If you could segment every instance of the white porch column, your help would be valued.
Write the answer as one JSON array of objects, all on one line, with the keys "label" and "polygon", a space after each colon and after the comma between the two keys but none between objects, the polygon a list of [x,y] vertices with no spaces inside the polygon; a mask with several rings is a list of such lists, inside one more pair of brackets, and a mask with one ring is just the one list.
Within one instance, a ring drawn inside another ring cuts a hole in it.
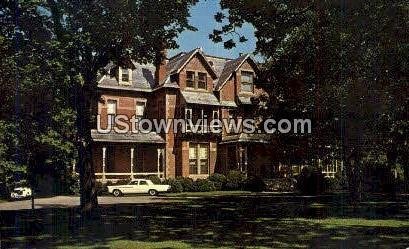
[{"label": "white porch column", "polygon": [[103,147],[102,150],[102,181],[105,182],[106,180],[105,172],[106,170],[106,147]]},{"label": "white porch column", "polygon": [[248,171],[248,146],[245,146],[244,149],[244,166],[245,174],[247,177]]},{"label": "white porch column", "polygon": [[131,148],[130,153],[131,151],[131,159],[130,168],[131,180],[135,179],[134,178],[134,171],[133,173],[134,169],[134,148]]},{"label": "white porch column", "polygon": [[160,179],[160,160],[161,150],[159,147],[157,150],[157,174]]}]

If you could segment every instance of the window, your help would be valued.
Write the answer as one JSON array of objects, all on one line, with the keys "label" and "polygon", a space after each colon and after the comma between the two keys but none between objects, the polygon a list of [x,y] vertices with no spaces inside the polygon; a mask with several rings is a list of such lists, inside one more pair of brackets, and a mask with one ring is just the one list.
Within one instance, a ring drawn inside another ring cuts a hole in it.
[{"label": "window", "polygon": [[209,146],[208,144],[196,143],[190,143],[189,146],[189,174],[209,174]]},{"label": "window", "polygon": [[140,182],[139,180],[139,185],[148,185],[148,183],[146,181],[142,180]]},{"label": "window", "polygon": [[190,131],[191,130],[192,118],[192,109],[186,108],[185,111],[185,115],[186,127],[186,131]]},{"label": "window", "polygon": [[187,71],[186,86],[189,87],[194,88],[195,80],[195,72],[191,71]]},{"label": "window", "polygon": [[241,91],[244,92],[252,92],[253,90],[253,74],[252,72],[248,72],[242,71],[241,74]]},{"label": "window", "polygon": [[190,71],[187,71],[186,74],[186,87],[197,89],[207,89],[207,73]]},{"label": "window", "polygon": [[131,85],[132,83],[131,73],[132,71],[131,69],[119,67],[119,83],[123,85]]},{"label": "window", "polygon": [[117,110],[117,101],[115,100],[108,100],[107,103],[107,114],[110,115],[115,115]]},{"label": "window", "polygon": [[138,117],[142,117],[144,116],[145,108],[145,102],[137,102],[136,105],[136,116]]},{"label": "window", "polygon": [[198,75],[198,83],[197,88],[202,89],[206,89],[207,87],[207,75],[208,74],[199,72]]}]

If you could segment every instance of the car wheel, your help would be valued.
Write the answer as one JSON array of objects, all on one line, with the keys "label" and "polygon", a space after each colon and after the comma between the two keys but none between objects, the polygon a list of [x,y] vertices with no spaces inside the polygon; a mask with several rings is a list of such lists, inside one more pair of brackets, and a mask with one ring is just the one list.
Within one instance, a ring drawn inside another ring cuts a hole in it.
[{"label": "car wheel", "polygon": [[149,195],[152,196],[156,196],[158,193],[156,190],[152,189],[151,188],[148,192]]},{"label": "car wheel", "polygon": [[120,190],[116,189],[113,191],[113,195],[116,197],[118,197],[122,194]]}]

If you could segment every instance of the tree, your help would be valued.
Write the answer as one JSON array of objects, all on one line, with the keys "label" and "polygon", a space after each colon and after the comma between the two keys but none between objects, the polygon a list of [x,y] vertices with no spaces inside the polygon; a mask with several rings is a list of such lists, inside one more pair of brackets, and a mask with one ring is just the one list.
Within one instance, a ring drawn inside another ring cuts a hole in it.
[{"label": "tree", "polygon": [[[40,70],[56,84],[52,85],[56,91],[67,86],[70,94],[62,103],[73,107],[75,118],[75,145],[77,149],[78,158],[77,167],[80,171],[81,201],[82,210],[89,213],[97,206],[97,198],[95,188],[94,168],[91,158],[91,136],[90,132],[93,120],[92,109],[98,100],[97,91],[97,77],[111,60],[119,65],[127,64],[131,59],[140,62],[159,62],[162,58],[164,49],[177,47],[175,40],[179,33],[187,29],[196,30],[188,24],[189,7],[197,2],[196,0],[149,1],[145,0],[125,1],[121,0],[109,1],[74,1],[54,0],[40,1],[29,0],[25,1],[7,1],[2,4],[1,13],[8,28],[3,28],[2,33],[9,41],[17,43],[24,41],[32,43],[34,37],[41,37],[44,41],[35,45],[42,45],[38,49],[29,51],[29,57],[44,61],[43,53],[51,56],[44,59],[54,61],[53,67],[44,68]],[[26,25],[24,17],[32,17],[30,25]],[[16,49],[15,53],[19,53],[20,49]],[[56,100],[53,95],[52,101]]]},{"label": "tree", "polygon": [[[240,1],[222,0],[221,7],[229,13],[219,13],[214,17],[220,22],[227,21],[220,30],[215,30],[209,37],[216,42],[224,42],[225,47],[230,48],[237,42],[246,41],[238,34],[236,40],[225,34],[236,34],[238,28],[246,21],[254,26],[257,40],[256,52],[265,58],[263,79],[271,85],[267,89],[270,96],[269,113],[263,115],[273,115],[277,118],[292,116],[313,118],[313,132],[311,136],[302,138],[308,145],[307,161],[313,157],[322,157],[338,148],[346,165],[350,191],[353,200],[359,200],[361,191],[361,166],[364,156],[369,153],[386,153],[390,148],[385,147],[384,138],[390,135],[392,129],[380,129],[379,123],[383,115],[390,117],[390,127],[395,127],[400,124],[402,115],[394,115],[390,104],[408,106],[408,64],[408,38],[400,35],[408,31],[408,4],[404,1],[323,1]],[[295,143],[286,143],[288,148]],[[404,128],[399,131],[408,132]],[[404,138],[408,135],[400,133]],[[328,151],[323,148],[333,148]]]}]

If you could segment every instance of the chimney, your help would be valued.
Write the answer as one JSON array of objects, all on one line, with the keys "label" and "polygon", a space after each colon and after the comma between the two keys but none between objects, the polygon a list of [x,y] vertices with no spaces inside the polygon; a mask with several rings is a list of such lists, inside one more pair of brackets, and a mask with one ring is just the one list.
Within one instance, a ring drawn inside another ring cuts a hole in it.
[{"label": "chimney", "polygon": [[158,53],[155,63],[156,68],[155,73],[155,80],[157,85],[159,85],[165,79],[167,72],[166,68],[167,64],[167,53],[166,49],[165,49]]}]

